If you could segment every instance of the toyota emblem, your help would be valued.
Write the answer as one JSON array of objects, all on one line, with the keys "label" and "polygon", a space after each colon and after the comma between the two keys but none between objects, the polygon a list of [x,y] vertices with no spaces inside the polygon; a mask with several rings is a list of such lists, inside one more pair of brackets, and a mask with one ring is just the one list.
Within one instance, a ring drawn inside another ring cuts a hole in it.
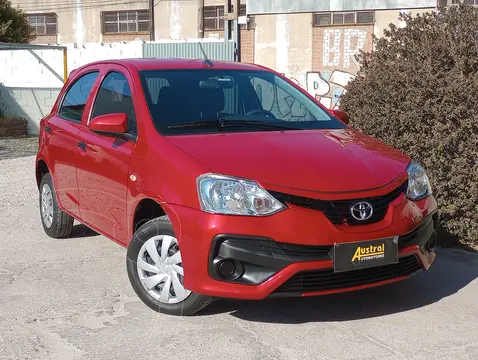
[{"label": "toyota emblem", "polygon": [[363,221],[367,220],[371,218],[373,214],[373,208],[371,204],[367,202],[360,202],[353,204],[350,209],[352,217],[357,220]]}]

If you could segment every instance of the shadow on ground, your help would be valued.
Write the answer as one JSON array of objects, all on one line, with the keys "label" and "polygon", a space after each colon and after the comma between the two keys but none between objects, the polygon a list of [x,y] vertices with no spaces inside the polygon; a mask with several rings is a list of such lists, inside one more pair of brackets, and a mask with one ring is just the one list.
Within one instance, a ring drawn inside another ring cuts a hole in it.
[{"label": "shadow on ground", "polygon": [[12,159],[29,156],[36,155],[38,150],[38,137],[24,137],[20,138],[0,138],[0,160]]},{"label": "shadow on ground", "polygon": [[478,277],[478,255],[459,250],[439,249],[436,261],[429,271],[420,273],[406,280],[396,283],[370,289],[340,294],[312,297],[282,299],[273,299],[258,301],[217,300],[197,315],[209,315],[221,313],[229,313],[233,316],[244,320],[260,322],[294,324],[313,322],[345,321],[376,317],[416,309],[432,304],[456,293]]},{"label": "shadow on ground", "polygon": [[70,238],[81,238],[86,237],[99,236],[99,234],[90,228],[83,224],[79,223],[73,226],[72,232],[69,237]]}]

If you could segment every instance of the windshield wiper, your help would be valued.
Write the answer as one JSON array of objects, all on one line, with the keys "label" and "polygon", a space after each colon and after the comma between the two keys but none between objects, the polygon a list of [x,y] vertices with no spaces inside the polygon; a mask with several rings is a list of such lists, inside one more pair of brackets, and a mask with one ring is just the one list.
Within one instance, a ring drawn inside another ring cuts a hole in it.
[{"label": "windshield wiper", "polygon": [[254,127],[259,127],[272,129],[291,130],[300,130],[300,129],[293,127],[286,126],[269,122],[260,121],[242,120],[228,120],[219,119],[215,120],[190,122],[173,125],[168,126],[168,129],[193,128],[208,128],[212,127],[221,129],[222,128],[226,128],[239,126]]}]

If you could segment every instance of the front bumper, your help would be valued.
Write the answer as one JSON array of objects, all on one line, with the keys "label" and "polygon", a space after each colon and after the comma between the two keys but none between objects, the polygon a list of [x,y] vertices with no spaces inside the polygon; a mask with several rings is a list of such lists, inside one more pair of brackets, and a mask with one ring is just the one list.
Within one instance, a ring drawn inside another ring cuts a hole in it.
[{"label": "front bumper", "polygon": [[[435,258],[434,247],[436,243],[438,218],[437,205],[432,196],[417,202],[412,202],[401,196],[391,203],[383,220],[373,224],[355,227],[334,225],[319,211],[292,207],[273,216],[261,218],[213,215],[178,205],[168,205],[167,211],[179,236],[185,276],[185,287],[197,293],[216,297],[250,299],[263,299],[270,296],[307,296],[355,290],[390,283],[404,279],[423,269],[428,270]],[[399,263],[342,273],[333,273],[333,244],[383,238],[399,235]]]}]

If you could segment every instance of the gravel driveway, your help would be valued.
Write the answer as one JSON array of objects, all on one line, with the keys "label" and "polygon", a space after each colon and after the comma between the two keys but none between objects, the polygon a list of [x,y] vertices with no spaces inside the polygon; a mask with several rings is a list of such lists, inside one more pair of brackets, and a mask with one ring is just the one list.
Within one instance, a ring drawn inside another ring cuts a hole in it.
[{"label": "gravel driveway", "polygon": [[25,137],[23,138],[0,138],[0,160],[11,159],[22,157],[35,155],[37,153],[38,145],[38,137]]},{"label": "gravel driveway", "polygon": [[180,318],[154,313],[139,301],[130,287],[125,269],[125,249],[101,236],[97,236],[80,225],[75,226],[75,234],[71,239],[55,240],[44,235],[39,217],[34,175],[34,156],[0,159],[0,227],[2,236],[0,246],[0,359],[176,359],[258,359],[364,359],[397,360],[478,359],[478,256],[458,250],[440,250],[437,261],[431,270],[400,283],[358,292],[312,298],[255,302],[217,301],[196,317]]}]

